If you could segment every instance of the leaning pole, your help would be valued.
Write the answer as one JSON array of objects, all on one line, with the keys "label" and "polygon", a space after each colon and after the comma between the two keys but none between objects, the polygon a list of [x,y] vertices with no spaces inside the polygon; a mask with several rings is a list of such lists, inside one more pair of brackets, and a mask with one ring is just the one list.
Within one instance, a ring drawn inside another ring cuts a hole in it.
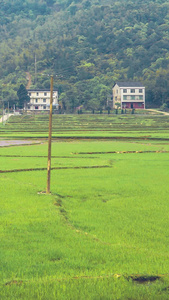
[{"label": "leaning pole", "polygon": [[51,171],[51,147],[52,131],[52,111],[53,95],[53,76],[51,76],[50,89],[50,105],[49,122],[49,127],[48,144],[48,157],[47,174],[47,183],[46,194],[50,194],[50,179],[51,175],[50,177]]}]

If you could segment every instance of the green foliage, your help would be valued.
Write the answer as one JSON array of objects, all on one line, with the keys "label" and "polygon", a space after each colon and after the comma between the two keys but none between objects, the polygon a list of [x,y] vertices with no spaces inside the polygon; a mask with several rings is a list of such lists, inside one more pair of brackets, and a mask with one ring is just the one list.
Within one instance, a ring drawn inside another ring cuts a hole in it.
[{"label": "green foliage", "polygon": [[28,93],[24,85],[22,84],[21,84],[17,92],[17,94],[19,101],[19,108],[23,108],[24,107],[24,103],[28,102],[30,100],[30,96],[29,98]]},{"label": "green foliage", "polygon": [[[161,106],[169,97],[169,73],[168,69],[169,61],[168,51],[169,29],[168,21],[169,5],[165,0],[161,1],[146,0],[141,2],[138,0],[129,2],[125,0],[119,1],[102,0],[96,1],[81,0],[75,1],[69,0],[12,0],[6,0],[1,3],[0,13],[1,17],[0,38],[0,61],[1,65],[0,76],[0,85],[7,81],[10,89],[16,92],[23,81],[26,87],[26,72],[30,72],[32,79],[32,87],[45,88],[49,85],[48,80],[40,75],[45,72],[47,74],[57,74],[58,76],[54,83],[55,87],[59,90],[59,94],[64,96],[66,108],[70,111],[74,111],[75,107],[82,105],[87,108],[97,99],[96,107],[105,107],[105,100],[116,80],[140,80],[146,85],[146,99],[147,105]],[[34,77],[35,67],[35,53],[37,60],[37,81]]]}]

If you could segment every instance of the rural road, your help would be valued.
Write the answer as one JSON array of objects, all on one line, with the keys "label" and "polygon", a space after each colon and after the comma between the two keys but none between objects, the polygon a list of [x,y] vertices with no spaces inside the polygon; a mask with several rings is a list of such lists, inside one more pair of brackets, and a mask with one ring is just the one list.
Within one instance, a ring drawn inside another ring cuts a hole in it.
[{"label": "rural road", "polygon": [[[0,147],[3,147],[17,145],[24,145],[24,144],[28,145],[32,144],[39,143],[39,141],[35,141],[21,140],[0,140]],[[13,114],[5,114],[4,116],[0,118],[0,123],[5,122],[11,117],[9,116],[15,115]]]},{"label": "rural road", "polygon": [[164,115],[169,115],[169,113],[163,111],[159,111],[154,109],[147,109],[147,110],[158,113],[162,113]]},{"label": "rural road", "polygon": [[10,118],[10,116],[14,115],[12,114],[5,114],[4,116],[0,118],[0,123],[5,122]]}]

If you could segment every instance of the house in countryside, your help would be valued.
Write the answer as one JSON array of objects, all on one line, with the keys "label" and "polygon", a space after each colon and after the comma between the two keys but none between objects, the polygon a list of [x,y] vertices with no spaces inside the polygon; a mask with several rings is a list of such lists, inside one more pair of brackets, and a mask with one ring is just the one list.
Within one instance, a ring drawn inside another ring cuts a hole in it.
[{"label": "house in countryside", "polygon": [[121,107],[121,109],[145,109],[145,88],[141,82],[122,82],[118,81],[120,82],[116,82],[112,90],[113,92],[113,108],[116,108]]},{"label": "house in countryside", "polygon": [[[28,94],[30,98],[30,102],[28,103],[27,104],[27,110],[34,111],[49,111],[50,109],[50,90],[28,90]],[[53,106],[55,106],[57,110],[58,108],[58,91],[53,91]]]}]

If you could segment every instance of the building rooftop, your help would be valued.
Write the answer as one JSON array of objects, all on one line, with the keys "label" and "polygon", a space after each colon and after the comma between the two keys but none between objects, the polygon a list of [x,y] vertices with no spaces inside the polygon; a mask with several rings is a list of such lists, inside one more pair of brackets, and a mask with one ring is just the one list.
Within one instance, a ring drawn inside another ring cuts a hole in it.
[{"label": "building rooftop", "polygon": [[[50,92],[50,89],[27,89],[28,92]],[[54,91],[56,91],[55,89]]]},{"label": "building rooftop", "polygon": [[140,82],[123,82],[119,81],[115,83],[120,87],[144,87],[142,83]]}]

